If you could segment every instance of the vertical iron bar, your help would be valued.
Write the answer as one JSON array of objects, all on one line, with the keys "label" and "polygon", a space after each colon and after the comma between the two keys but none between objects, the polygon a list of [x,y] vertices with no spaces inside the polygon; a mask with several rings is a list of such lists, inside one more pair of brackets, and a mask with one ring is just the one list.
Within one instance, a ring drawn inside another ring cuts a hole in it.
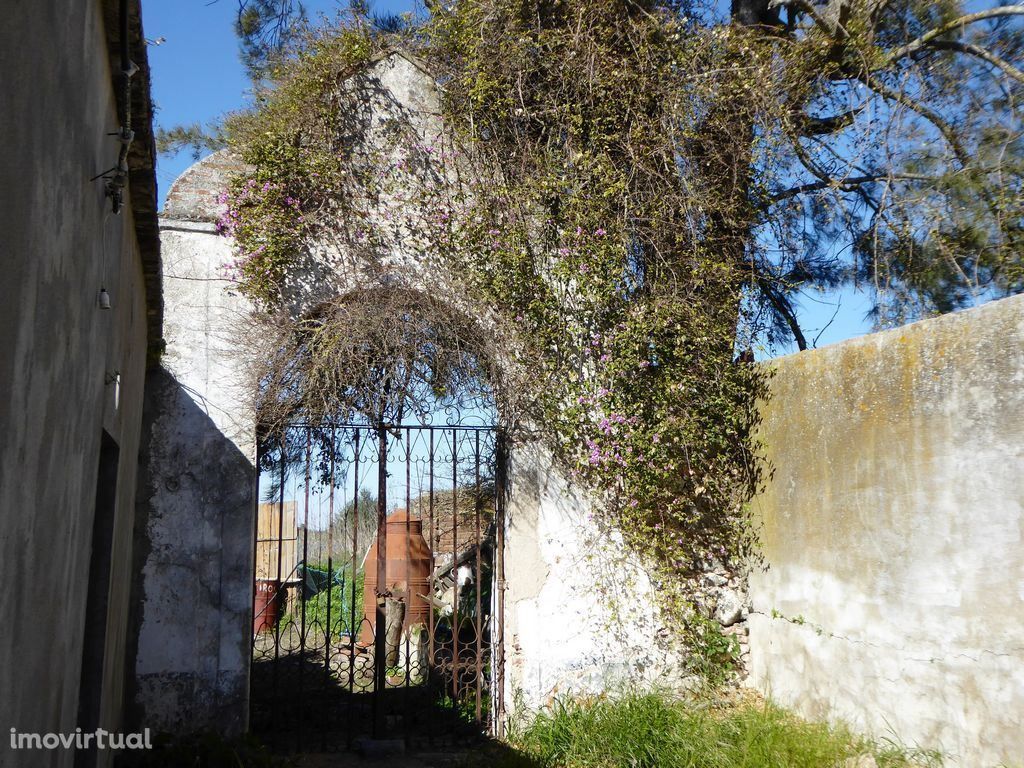
[{"label": "vertical iron bar", "polygon": [[503,430],[499,429],[496,435],[497,443],[495,477],[495,506],[496,518],[495,533],[496,571],[495,585],[497,592],[497,615],[495,676],[497,701],[495,731],[498,739],[503,739],[505,734],[505,706],[504,683],[505,664],[504,645],[504,595],[506,587],[505,580],[505,524],[506,474],[509,457],[506,436]]},{"label": "vertical iron bar", "polygon": [[[308,425],[305,429],[306,440],[304,486],[303,567],[302,579],[298,588],[298,599],[300,603],[301,622],[300,629],[300,659],[305,660],[306,640],[306,619],[305,578],[308,567],[308,522],[310,498],[311,431]],[[299,695],[298,702],[304,703],[306,699],[304,695],[304,663],[299,664]],[[296,748],[301,748],[305,717],[304,713],[300,713]]]},{"label": "vertical iron bar", "polygon": [[275,657],[273,675],[272,715],[271,722],[277,722],[278,699],[279,693],[280,633],[281,605],[280,607],[282,573],[284,499],[286,479],[286,443],[287,433],[286,428],[281,437],[280,476],[278,522],[277,539],[277,565],[275,577],[273,581],[274,589],[271,599],[276,605],[274,632]]},{"label": "vertical iron bar", "polygon": [[474,494],[476,549],[475,587],[476,597],[475,609],[476,613],[475,619],[476,643],[475,686],[476,690],[475,713],[477,725],[482,721],[482,632],[483,628],[481,598],[482,589],[481,514],[480,491],[480,430],[475,430],[474,435],[475,439],[474,452]]},{"label": "vertical iron bar", "polygon": [[452,640],[452,661],[453,711],[458,712],[459,678],[459,626],[458,603],[459,599],[458,556],[458,508],[457,499],[458,493],[457,470],[458,455],[457,430],[452,428],[452,471],[453,475],[452,506],[452,522],[453,528],[452,537],[452,575],[454,580],[453,599]]},{"label": "vertical iron bar", "polygon": [[410,666],[409,645],[409,635],[406,629],[410,626],[409,617],[413,602],[413,594],[411,582],[410,558],[411,554],[411,438],[410,430],[407,426],[405,430],[406,508],[405,567],[406,599],[407,603],[405,617],[403,623],[403,630],[405,649],[405,688],[409,687]]},{"label": "vertical iron bar", "polygon": [[361,430],[357,427],[354,431],[354,472],[353,489],[354,495],[352,545],[351,578],[351,612],[349,654],[349,692],[353,694],[356,668],[355,657],[355,645],[357,632],[362,629],[362,617],[356,618],[356,600],[358,557],[359,496],[359,476],[360,442]]},{"label": "vertical iron bar", "polygon": [[[254,515],[253,535],[252,584],[250,605],[251,607],[253,636],[250,646],[250,678],[255,659],[256,647],[259,635],[255,630],[257,616],[255,607],[257,590],[256,585],[259,536],[259,522],[261,462],[263,451],[263,445],[262,441],[257,441],[256,449],[255,478],[255,484],[253,497],[255,506]],[[250,730],[252,727],[252,708],[250,708]]]},{"label": "vertical iron bar", "polygon": [[378,435],[378,447],[377,552],[377,581],[376,592],[374,665],[373,734],[374,738],[382,738],[384,734],[384,716],[382,699],[386,690],[386,652],[385,643],[386,637],[387,559],[386,520],[387,490],[387,433],[385,425],[381,422],[377,429]]},{"label": "vertical iron bar", "polygon": [[[327,560],[328,582],[326,605],[324,659],[324,679],[325,693],[331,689],[330,670],[331,644],[330,640],[331,630],[331,595],[330,580],[333,573],[332,553],[333,547],[334,505],[336,474],[336,427],[332,424],[330,430],[330,452],[329,477],[330,485],[329,490],[327,538]],[[324,711],[324,726],[321,732],[322,749],[327,750],[327,734],[329,730],[329,712],[325,706]]]},{"label": "vertical iron bar", "polygon": [[[429,543],[429,561],[430,567],[428,589],[428,661],[426,673],[428,689],[432,697],[434,693],[435,639],[434,597],[436,593],[435,584],[435,548],[436,544],[434,522],[434,466],[435,452],[433,427],[428,427],[429,441],[428,487]],[[433,742],[433,718],[428,718],[428,736]]]}]

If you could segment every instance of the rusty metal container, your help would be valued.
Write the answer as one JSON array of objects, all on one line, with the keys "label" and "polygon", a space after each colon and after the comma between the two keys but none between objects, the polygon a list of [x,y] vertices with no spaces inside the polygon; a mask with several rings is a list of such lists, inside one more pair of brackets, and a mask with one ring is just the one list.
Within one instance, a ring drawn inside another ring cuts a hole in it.
[{"label": "rusty metal container", "polygon": [[[423,535],[421,519],[410,516],[406,510],[400,509],[389,515],[386,522],[387,588],[394,598],[402,599],[406,605],[403,629],[428,622],[431,562],[431,550]],[[363,561],[364,573],[364,619],[359,641],[366,645],[372,644],[375,630],[377,579],[377,543],[375,538]]]},{"label": "rusty metal container", "polygon": [[273,631],[279,621],[282,602],[281,583],[273,579],[256,579],[255,586],[255,594],[253,618],[253,630],[254,634],[266,631]]}]

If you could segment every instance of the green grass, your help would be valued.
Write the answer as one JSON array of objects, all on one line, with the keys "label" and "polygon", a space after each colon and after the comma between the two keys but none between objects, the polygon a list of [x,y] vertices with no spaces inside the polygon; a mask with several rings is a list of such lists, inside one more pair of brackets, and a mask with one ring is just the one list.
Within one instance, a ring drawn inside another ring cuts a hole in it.
[{"label": "green grass", "polygon": [[773,704],[758,701],[725,706],[703,699],[680,700],[656,694],[634,694],[616,698],[564,699],[537,713],[520,720],[512,729],[510,742],[522,755],[507,757],[505,766],[533,766],[549,768],[842,768],[848,759],[871,754],[879,768],[942,765],[937,756],[912,752],[890,745],[875,745],[843,729],[803,721]]},{"label": "green grass", "polygon": [[[331,586],[330,594],[329,634],[332,640],[346,633],[359,630],[363,615],[363,572],[358,571],[354,584],[345,568],[334,568],[345,576],[345,586]],[[325,632],[328,628],[328,590],[323,590],[305,601],[305,615],[307,627],[318,626],[320,632]],[[300,607],[296,606],[294,615],[286,615],[281,622],[285,625],[292,621],[297,625],[301,623],[302,612]],[[353,588],[355,592],[355,604],[354,623],[352,607]],[[313,565],[322,570],[326,570],[326,565]]]}]

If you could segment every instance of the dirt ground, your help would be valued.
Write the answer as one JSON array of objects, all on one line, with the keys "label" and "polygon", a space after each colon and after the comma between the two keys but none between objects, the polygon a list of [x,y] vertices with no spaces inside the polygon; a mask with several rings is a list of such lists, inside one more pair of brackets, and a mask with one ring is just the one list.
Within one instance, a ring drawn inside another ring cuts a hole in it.
[{"label": "dirt ground", "polygon": [[312,754],[304,754],[296,757],[296,768],[482,768],[493,765],[505,747],[496,745],[482,745],[475,749],[455,749],[448,751],[426,751],[407,754],[385,754],[370,757],[352,753]]},{"label": "dirt ground", "polygon": [[340,753],[336,754],[309,754],[298,757],[296,763],[297,768],[442,768],[461,768],[470,757],[465,753],[424,753],[413,755],[380,756],[371,758],[349,753]]}]

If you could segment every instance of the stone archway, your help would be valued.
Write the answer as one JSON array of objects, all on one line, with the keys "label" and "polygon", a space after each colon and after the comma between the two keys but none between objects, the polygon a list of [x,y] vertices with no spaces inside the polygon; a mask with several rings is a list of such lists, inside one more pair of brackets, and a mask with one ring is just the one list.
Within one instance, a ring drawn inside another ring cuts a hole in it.
[{"label": "stone archway", "polygon": [[[217,234],[218,197],[239,165],[226,153],[217,153],[190,168],[173,184],[161,220],[165,290],[165,355],[148,383],[136,552],[140,552],[134,697],[137,719],[159,730],[241,732],[248,724],[254,521],[257,499],[255,477],[256,439],[236,328],[251,308],[231,290],[223,268],[232,258],[230,242]],[[677,659],[664,643],[650,581],[591,521],[588,494],[563,477],[542,445],[523,443],[515,446],[509,466],[510,499],[505,520],[503,556],[506,562],[504,643],[507,657],[504,697],[507,710],[516,691],[528,705],[537,706],[558,691],[600,691],[620,679],[669,685],[682,675]],[[372,94],[365,119],[377,125],[399,117],[421,121],[421,130],[439,132],[434,83],[419,65],[399,53],[378,60],[356,79]],[[294,298],[299,311],[343,290],[359,275],[339,275],[336,263],[326,258],[311,265]],[[398,225],[389,262],[394,275],[420,290],[436,290],[446,282],[408,246]]]},{"label": "stone archway", "polygon": [[[475,732],[497,734],[503,719],[503,592],[493,587],[503,581],[506,434],[499,426],[490,381],[495,351],[475,321],[440,298],[415,289],[391,285],[353,289],[292,321],[277,316],[256,359],[270,359],[261,383],[260,497],[256,549],[257,600],[254,627],[250,725],[271,745],[343,748],[366,736],[435,745]],[[330,338],[326,351],[316,340]]]}]

